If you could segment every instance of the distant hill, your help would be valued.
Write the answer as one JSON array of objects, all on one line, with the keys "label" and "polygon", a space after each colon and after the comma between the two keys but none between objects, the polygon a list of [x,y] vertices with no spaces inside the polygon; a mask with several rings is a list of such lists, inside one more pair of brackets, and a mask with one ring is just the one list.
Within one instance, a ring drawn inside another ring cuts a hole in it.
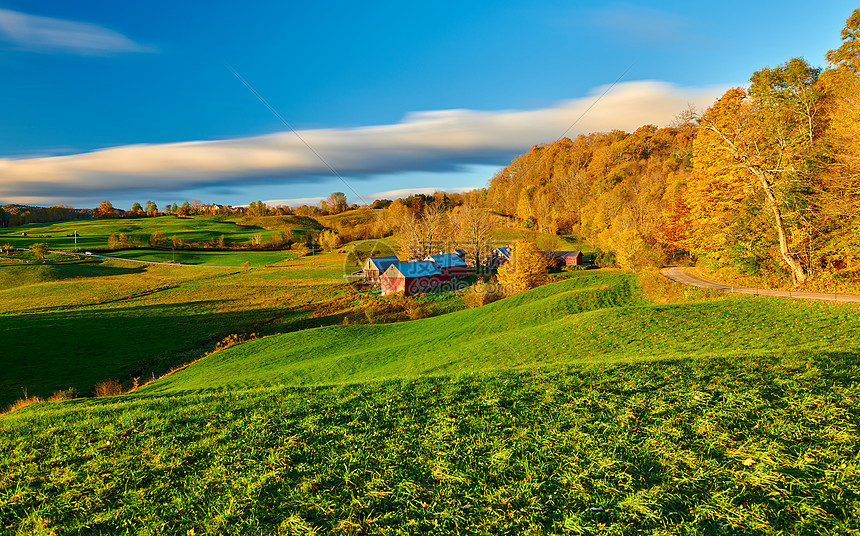
[{"label": "distant hill", "polygon": [[[12,227],[32,223],[39,223],[74,220],[85,219],[91,219],[95,216],[93,209],[78,209],[70,207],[57,205],[50,207],[44,207],[15,204],[8,204],[0,207],[0,228]],[[126,211],[117,210],[121,215]]]}]

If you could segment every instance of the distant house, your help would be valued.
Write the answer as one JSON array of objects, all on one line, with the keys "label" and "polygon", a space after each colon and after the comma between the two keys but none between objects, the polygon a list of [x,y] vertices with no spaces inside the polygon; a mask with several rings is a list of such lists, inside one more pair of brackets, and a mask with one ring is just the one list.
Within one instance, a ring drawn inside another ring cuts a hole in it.
[{"label": "distant house", "polygon": [[466,277],[468,270],[464,259],[455,253],[450,254],[444,254],[430,255],[424,260],[434,262],[440,269],[443,276],[449,279],[457,279]]},{"label": "distant house", "polygon": [[557,261],[557,265],[562,266],[581,266],[583,263],[583,255],[581,251],[558,251],[553,253]]},{"label": "distant house", "polygon": [[363,273],[366,280],[375,282],[379,280],[381,275],[392,265],[400,262],[398,256],[380,256],[368,258],[363,267]]},{"label": "distant house", "polygon": [[417,261],[393,264],[379,277],[381,285],[382,295],[386,295],[398,292],[403,292],[408,296],[429,290],[450,279],[443,275],[438,265],[430,261]]},{"label": "distant house", "polygon": [[498,269],[503,264],[509,261],[511,256],[511,247],[500,247],[492,250],[487,260],[487,267],[492,270]]}]

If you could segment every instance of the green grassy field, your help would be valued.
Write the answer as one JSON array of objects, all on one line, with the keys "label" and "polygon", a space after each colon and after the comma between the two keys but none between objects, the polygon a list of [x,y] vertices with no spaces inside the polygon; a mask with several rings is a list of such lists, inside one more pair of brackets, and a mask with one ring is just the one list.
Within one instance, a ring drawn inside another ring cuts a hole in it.
[{"label": "green grassy field", "polygon": [[[126,396],[37,404],[0,418],[0,526],[11,534],[397,534],[853,534],[860,530],[859,383],[860,307],[733,296],[659,305],[643,298],[637,276],[601,271],[572,274],[571,278],[480,308],[400,324],[326,327],[265,338],[226,349]],[[188,291],[209,289],[207,282],[193,280]]]},{"label": "green grassy field", "polygon": [[52,249],[72,250],[75,245],[74,231],[78,233],[77,244],[79,250],[107,250],[109,236],[123,233],[143,246],[147,245],[150,235],[160,231],[168,240],[175,236],[185,241],[216,241],[223,236],[226,242],[248,244],[254,234],[261,233],[266,241],[274,230],[283,231],[303,236],[310,229],[320,229],[319,223],[311,219],[291,216],[249,217],[243,218],[215,216],[200,216],[188,217],[163,216],[150,218],[106,219],[82,220],[54,223],[31,224],[0,230],[0,245],[7,244],[17,247],[27,247],[38,242],[47,242]]},{"label": "green grassy field", "polygon": [[137,250],[123,250],[106,253],[110,256],[152,262],[170,262],[174,261],[181,264],[187,264],[203,266],[217,266],[240,267],[247,261],[253,267],[262,267],[284,262],[285,260],[298,258],[300,253],[292,251],[250,251],[246,250],[232,251],[172,251],[141,249]]},{"label": "green grassy field", "polygon": [[325,314],[319,314],[325,304],[347,293],[339,267],[254,270],[156,266],[90,259],[72,263],[37,265],[0,263],[0,331],[6,351],[0,352],[0,407],[22,397],[22,387],[32,396],[46,397],[56,390],[73,387],[87,394],[95,383],[112,378],[127,379],[138,376],[144,379],[212,350],[215,344],[229,334],[247,332],[271,334],[342,321],[337,313],[350,305],[346,301]]}]

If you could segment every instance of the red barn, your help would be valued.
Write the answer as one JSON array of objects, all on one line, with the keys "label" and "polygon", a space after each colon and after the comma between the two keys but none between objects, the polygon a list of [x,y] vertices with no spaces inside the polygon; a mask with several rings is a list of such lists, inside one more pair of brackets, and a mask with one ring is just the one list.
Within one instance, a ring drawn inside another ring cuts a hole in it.
[{"label": "red barn", "polygon": [[458,279],[466,277],[468,270],[465,261],[456,253],[444,254],[430,255],[424,260],[433,262],[440,268],[441,274],[449,279]]},{"label": "red barn", "polygon": [[583,255],[581,251],[558,251],[554,253],[559,266],[581,266],[583,263]]},{"label": "red barn", "polygon": [[379,278],[381,284],[382,296],[398,292],[403,292],[408,296],[429,290],[450,279],[443,275],[439,267],[431,261],[417,261],[391,265]]}]

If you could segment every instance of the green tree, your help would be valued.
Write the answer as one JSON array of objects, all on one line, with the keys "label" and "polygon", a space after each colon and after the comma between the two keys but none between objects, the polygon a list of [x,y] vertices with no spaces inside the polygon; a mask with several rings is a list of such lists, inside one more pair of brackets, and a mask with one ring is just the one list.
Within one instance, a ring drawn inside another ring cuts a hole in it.
[{"label": "green tree", "polygon": [[35,243],[31,245],[31,251],[40,257],[40,259],[44,261],[45,258],[48,253],[49,249],[49,243]]},{"label": "green tree", "polygon": [[147,215],[152,216],[156,215],[157,213],[157,204],[150,200],[148,200],[145,205],[145,211]]},{"label": "green tree", "polygon": [[134,202],[132,206],[131,210],[134,215],[140,215],[143,211],[143,209],[139,202]]}]

